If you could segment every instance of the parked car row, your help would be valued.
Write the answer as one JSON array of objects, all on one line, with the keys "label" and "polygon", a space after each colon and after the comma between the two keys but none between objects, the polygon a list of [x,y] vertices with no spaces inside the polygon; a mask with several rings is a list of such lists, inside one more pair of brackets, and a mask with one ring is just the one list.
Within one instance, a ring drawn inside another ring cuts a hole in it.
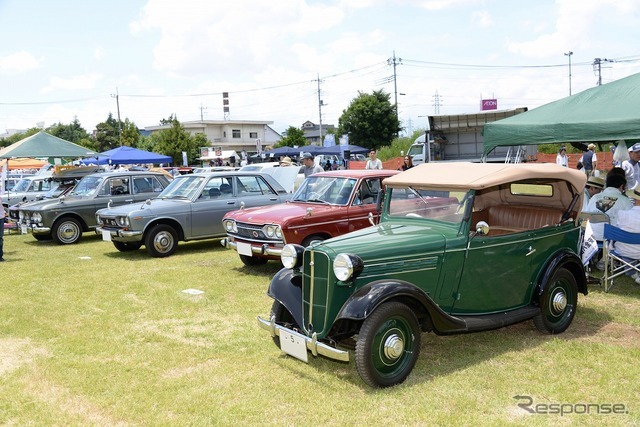
[{"label": "parked car row", "polygon": [[237,251],[245,266],[255,266],[278,258],[284,267],[272,278],[267,293],[274,300],[268,317],[257,317],[258,324],[283,352],[307,363],[310,354],[344,362],[354,360],[361,380],[374,387],[389,387],[405,381],[419,358],[422,332],[446,335],[490,330],[531,319],[538,330],[554,335],[568,329],[576,313],[578,293],[587,294],[587,282],[580,254],[580,212],[586,175],[552,164],[464,164],[428,163],[403,172],[346,170],[319,173],[308,177],[292,195],[271,174],[240,171],[205,172],[179,176],[169,183],[164,174],[145,172],[111,172],[85,176],[68,196],[28,203],[18,209],[21,224],[30,228],[36,240],[51,238],[61,244],[77,242],[83,231],[94,229],[122,253],[144,246],[151,257],[165,257],[174,253],[179,241],[225,237],[222,245]]}]

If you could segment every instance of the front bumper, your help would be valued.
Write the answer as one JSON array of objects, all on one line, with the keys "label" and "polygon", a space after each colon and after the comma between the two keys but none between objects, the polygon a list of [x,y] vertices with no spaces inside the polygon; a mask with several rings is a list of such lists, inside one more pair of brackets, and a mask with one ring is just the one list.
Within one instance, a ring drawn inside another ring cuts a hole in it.
[{"label": "front bumper", "polygon": [[43,234],[47,235],[51,233],[51,228],[49,227],[47,227],[33,225],[27,228],[31,228],[32,234]]},{"label": "front bumper", "polygon": [[113,241],[128,242],[138,242],[142,241],[143,235],[142,231],[123,230],[117,229],[108,229],[98,226],[96,229],[96,233],[99,234],[109,233]]},{"label": "front bumper", "polygon": [[269,331],[272,337],[280,336],[280,331],[283,330],[304,340],[306,345],[306,348],[315,356],[321,355],[328,358],[344,362],[349,362],[349,352],[335,348],[318,341],[315,333],[310,337],[284,327],[275,323],[275,317],[272,316],[270,320],[263,319],[259,315],[257,318],[259,327],[268,331]]},{"label": "front bumper", "polygon": [[[283,248],[276,247],[272,247],[267,244],[257,244],[253,243],[250,244],[252,253],[258,255],[262,255],[274,257],[279,259]],[[237,250],[237,242],[232,240],[228,238],[223,238],[221,241],[222,246],[231,249]]]}]

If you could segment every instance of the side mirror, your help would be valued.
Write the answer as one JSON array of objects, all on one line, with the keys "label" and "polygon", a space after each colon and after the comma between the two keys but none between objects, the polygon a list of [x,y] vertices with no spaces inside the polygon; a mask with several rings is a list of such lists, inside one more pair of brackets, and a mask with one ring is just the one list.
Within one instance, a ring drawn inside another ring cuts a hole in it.
[{"label": "side mirror", "polygon": [[479,235],[486,235],[489,233],[490,229],[489,225],[484,221],[479,221],[476,225],[476,233]]}]

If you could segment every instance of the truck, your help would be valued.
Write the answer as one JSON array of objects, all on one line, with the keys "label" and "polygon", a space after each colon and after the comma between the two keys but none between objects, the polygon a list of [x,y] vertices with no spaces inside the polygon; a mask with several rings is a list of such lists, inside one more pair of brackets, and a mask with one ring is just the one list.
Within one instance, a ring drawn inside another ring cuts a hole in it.
[{"label": "truck", "polygon": [[484,144],[482,132],[484,124],[510,117],[528,111],[526,107],[509,110],[494,110],[468,114],[444,115],[438,115],[428,116],[428,129],[414,141],[407,154],[412,157],[414,165],[426,162],[441,161],[494,162],[517,163],[524,162],[535,157],[537,153],[536,146],[526,146],[498,147],[485,156],[483,152]]}]

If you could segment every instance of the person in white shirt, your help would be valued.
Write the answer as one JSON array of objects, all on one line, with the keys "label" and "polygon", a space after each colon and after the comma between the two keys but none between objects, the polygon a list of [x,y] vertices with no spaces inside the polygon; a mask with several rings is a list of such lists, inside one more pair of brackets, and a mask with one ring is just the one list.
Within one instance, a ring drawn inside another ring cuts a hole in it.
[{"label": "person in white shirt", "polygon": [[561,147],[558,154],[556,158],[556,164],[557,164],[564,167],[568,167],[568,157],[566,153],[566,149],[565,147]]},{"label": "person in white shirt", "polygon": [[627,182],[627,189],[631,190],[635,189],[638,185],[640,178],[640,143],[636,143],[628,149],[629,155],[629,159],[622,162],[621,166],[625,173],[626,178]]},{"label": "person in white shirt", "polygon": [[[616,226],[625,231],[633,233],[640,233],[640,189],[636,189],[627,193],[634,201],[635,205],[632,209],[620,211],[618,213]],[[640,245],[618,242],[613,242],[613,248],[617,255],[626,258],[630,261],[633,260],[640,260]],[[640,273],[631,271],[627,274],[632,277],[637,285],[640,285]]]},{"label": "person in white shirt", "polygon": [[370,159],[366,161],[365,169],[373,169],[382,170],[383,168],[381,160],[377,158],[377,154],[375,150],[371,150],[369,154]]},{"label": "person in white shirt", "polygon": [[[608,215],[611,224],[616,224],[618,212],[631,209],[634,204],[625,193],[626,179],[618,173],[613,174],[609,173],[606,178],[606,188],[601,192],[591,197],[586,212],[602,212]],[[594,223],[592,226],[594,238],[598,241],[603,241],[604,223]]]}]

